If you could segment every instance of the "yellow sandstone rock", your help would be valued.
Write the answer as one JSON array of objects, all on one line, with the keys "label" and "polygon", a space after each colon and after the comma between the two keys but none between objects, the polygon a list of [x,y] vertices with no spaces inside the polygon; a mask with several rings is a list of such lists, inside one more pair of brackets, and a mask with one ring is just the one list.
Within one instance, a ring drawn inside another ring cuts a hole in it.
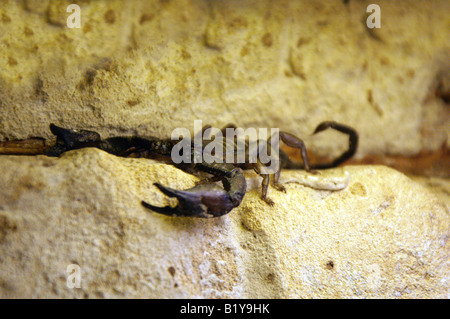
[{"label": "yellow sandstone rock", "polygon": [[[381,29],[369,29],[365,23],[369,1],[249,0],[211,1],[168,1],[80,0],[81,28],[67,27],[69,1],[0,0],[0,141],[38,137],[52,139],[48,124],[96,130],[104,137],[135,134],[169,137],[174,128],[184,127],[192,130],[194,119],[218,128],[230,122],[244,128],[278,128],[304,138],[309,150],[334,157],[346,147],[347,139],[332,131],[309,137],[318,123],[332,119],[355,127],[360,134],[359,157],[369,154],[411,155],[449,145],[450,2],[445,0],[417,1],[376,1],[381,10]],[[276,204],[272,209],[259,199],[260,179],[252,172],[247,173],[249,189],[241,206],[219,219],[168,218],[142,208],[141,199],[160,206],[174,203],[152,186],[154,181],[179,189],[192,187],[198,179],[171,166],[142,159],[118,158],[92,148],[64,154],[61,158],[0,156],[0,297],[27,297],[277,298],[449,298],[449,188],[447,179],[409,178],[395,170],[380,166],[345,167],[312,176],[301,171],[281,172],[287,194],[269,188],[269,195]]]},{"label": "yellow sandstone rock", "polygon": [[[142,199],[157,205],[168,205],[168,201],[151,183],[157,182],[179,189],[192,187],[198,179],[171,166],[142,159],[119,158],[95,149],[66,152],[61,158],[2,156],[0,163],[0,297],[9,297],[81,297],[227,298],[447,298],[450,263],[448,207],[426,188],[393,169],[381,166],[350,166],[321,172],[321,178],[335,179],[347,172],[349,185],[339,190],[318,190],[300,183],[305,173],[298,171],[283,171],[281,178],[290,180],[285,194],[270,187],[269,194],[276,206],[271,207],[261,200],[259,189],[251,187],[240,206],[227,215],[217,219],[174,218],[157,214],[141,206]],[[74,265],[80,270],[80,288],[70,288],[72,271],[67,268]],[[249,185],[257,185],[258,176],[248,172]]]},{"label": "yellow sandstone rock", "polygon": [[[445,143],[449,132],[448,87],[442,81],[448,77],[450,67],[449,24],[450,10],[448,1],[377,1],[380,7],[381,29],[369,29],[365,23],[369,1],[241,1],[139,1],[80,1],[81,28],[69,28],[65,23],[71,13],[66,10],[71,1],[29,1],[2,1],[0,8],[0,107],[0,139],[15,139],[33,136],[52,137],[47,126],[52,122],[69,127],[94,128],[105,137],[122,133],[135,133],[165,137],[176,127],[192,128],[194,118],[217,127],[232,122],[241,127],[277,127],[306,139],[320,121],[335,120],[353,126],[361,133],[360,156],[370,153],[411,155],[423,150],[436,150]],[[336,155],[345,142],[329,132],[306,141],[310,148],[322,155]]]}]

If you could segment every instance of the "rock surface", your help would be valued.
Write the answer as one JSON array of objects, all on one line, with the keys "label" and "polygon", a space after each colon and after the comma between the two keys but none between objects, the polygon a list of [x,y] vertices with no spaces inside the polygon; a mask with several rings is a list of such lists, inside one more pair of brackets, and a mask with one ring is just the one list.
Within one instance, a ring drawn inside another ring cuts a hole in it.
[{"label": "rock surface", "polygon": [[[89,0],[75,1],[81,7],[81,28],[67,28],[67,7],[72,1],[0,0],[0,140],[34,137],[52,138],[48,125],[53,122],[65,127],[97,130],[105,138],[112,135],[138,134],[168,137],[174,128],[185,127],[192,131],[194,119],[219,128],[230,122],[242,127],[276,127],[304,138],[309,150],[320,156],[338,154],[346,145],[346,139],[328,131],[309,138],[315,126],[323,120],[336,120],[355,127],[360,134],[359,158],[367,154],[409,155],[449,147],[450,2],[445,0],[419,1],[377,1],[381,9],[381,29],[368,29],[364,23],[370,1],[248,0],[212,1],[159,1]],[[345,167],[324,172],[317,178],[299,171],[283,172],[281,177],[287,186],[287,194],[269,189],[276,206],[271,208],[259,199],[259,178],[248,172],[249,191],[240,207],[220,219],[168,218],[143,209],[140,200],[164,206],[170,203],[151,183],[157,182],[181,189],[193,186],[198,179],[167,165],[139,159],[121,159],[96,150],[89,149],[67,153],[59,159],[43,157],[0,157],[0,297],[143,297],[166,298],[182,297],[219,298],[336,298],[449,298],[449,181],[441,178],[411,178],[382,166]],[[80,275],[81,288],[69,288],[73,274]]]},{"label": "rock surface", "polygon": [[[381,166],[349,166],[322,172],[319,178],[349,177],[347,187],[336,191],[319,190],[302,185],[305,174],[299,171],[282,171],[287,193],[282,193],[270,188],[269,195],[277,204],[272,208],[259,199],[258,178],[252,173],[247,173],[250,189],[241,205],[229,214],[216,219],[174,218],[154,213],[143,208],[139,201],[143,199],[157,205],[165,205],[169,202],[151,183],[156,182],[182,189],[193,186],[197,179],[171,166],[142,159],[119,158],[95,149],[66,152],[61,158],[4,156],[0,158],[0,298],[34,297],[147,298],[416,298],[449,298],[450,264],[450,217],[448,209],[448,197],[437,198],[428,189],[395,170]],[[81,288],[70,288],[69,265],[79,265]]]},{"label": "rock surface", "polygon": [[[358,156],[369,154],[415,154],[422,150],[435,150],[445,144],[449,131],[448,85],[450,53],[450,3],[446,0],[418,1],[377,1],[381,10],[381,29],[370,29],[366,27],[367,7],[372,1],[309,1],[232,0],[228,1],[159,1],[89,0],[77,1],[81,9],[81,28],[69,28],[65,23],[70,14],[66,10],[71,1],[5,1],[0,5],[0,139],[20,139],[32,136],[51,137],[48,125],[52,122],[66,127],[94,129],[106,136],[128,133],[166,137],[178,126],[192,130],[194,118],[219,128],[230,122],[242,127],[276,127],[306,138],[312,133],[316,125],[324,120],[336,120],[355,127],[362,135]],[[309,148],[323,155],[335,156],[345,141],[325,133],[307,141]]]}]

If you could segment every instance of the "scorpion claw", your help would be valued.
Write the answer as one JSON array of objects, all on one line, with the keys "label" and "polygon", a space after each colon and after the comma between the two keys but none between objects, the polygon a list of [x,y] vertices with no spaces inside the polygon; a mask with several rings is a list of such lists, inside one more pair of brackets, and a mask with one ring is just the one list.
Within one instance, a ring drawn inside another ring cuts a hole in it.
[{"label": "scorpion claw", "polygon": [[222,188],[214,184],[201,184],[186,190],[176,190],[157,183],[153,183],[157,188],[168,197],[175,197],[178,201],[178,205],[174,207],[167,206],[163,207],[157,207],[142,201],[142,205],[147,208],[159,213],[172,216],[182,216],[201,217],[205,218],[216,217],[226,214],[234,208],[235,204],[227,192]]},{"label": "scorpion claw", "polygon": [[50,129],[53,134],[69,148],[76,148],[90,146],[95,146],[101,139],[99,133],[93,131],[83,130],[79,130],[67,129],[57,126],[54,123],[50,124]]},{"label": "scorpion claw", "polygon": [[277,182],[272,185],[278,190],[278,191],[286,193],[286,188],[281,183]]},{"label": "scorpion claw", "polygon": [[162,207],[154,206],[144,201],[141,201],[141,204],[148,209],[152,210],[158,213],[171,216],[176,215],[177,211],[176,209],[169,206]]},{"label": "scorpion claw", "polygon": [[267,197],[266,196],[263,200],[271,207],[274,207],[275,204],[273,200]]},{"label": "scorpion claw", "polygon": [[153,183],[153,185],[157,187],[161,192],[170,197],[177,197],[177,199],[180,195],[180,194],[182,191],[175,190],[171,188],[164,186],[158,183]]},{"label": "scorpion claw", "polygon": [[99,133],[93,131],[83,130],[79,130],[67,129],[63,128],[51,123],[50,128],[51,132],[57,137],[57,141],[55,145],[49,149],[46,153],[46,155],[51,156],[58,156],[67,151],[70,150],[86,147],[98,147],[101,140]]}]

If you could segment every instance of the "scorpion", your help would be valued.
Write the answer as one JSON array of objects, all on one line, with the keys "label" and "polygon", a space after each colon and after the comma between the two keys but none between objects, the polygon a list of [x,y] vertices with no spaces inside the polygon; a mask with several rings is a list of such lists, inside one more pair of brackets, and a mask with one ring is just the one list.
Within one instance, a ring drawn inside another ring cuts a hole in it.
[{"label": "scorpion", "polygon": [[[102,139],[98,132],[87,130],[67,129],[50,123],[50,130],[56,137],[56,143],[44,152],[45,155],[56,157],[68,151],[88,147],[94,147],[114,155],[122,157],[136,157],[157,159],[171,164],[190,173],[203,172],[213,176],[190,188],[183,190],[177,190],[157,183],[153,184],[166,196],[177,199],[178,203],[175,207],[169,206],[161,207],[152,205],[144,201],[140,201],[144,207],[158,213],[171,216],[184,216],[206,218],[223,216],[241,204],[247,189],[246,181],[243,171],[252,169],[262,177],[261,190],[261,199],[271,206],[275,204],[267,195],[268,187],[272,178],[272,186],[283,193],[287,191],[279,181],[281,169],[304,169],[310,173],[317,173],[316,169],[332,168],[337,166],[353,156],[357,150],[358,142],[358,134],[353,128],[333,121],[326,121],[319,124],[314,131],[313,135],[330,128],[341,132],[349,136],[349,148],[330,163],[311,165],[308,158],[306,147],[303,141],[292,134],[283,131],[279,132],[278,138],[289,147],[300,150],[303,165],[292,161],[283,150],[279,149],[277,170],[271,174],[263,170],[264,166],[260,161],[250,162],[246,153],[246,160],[242,163],[226,163],[217,162],[209,163],[205,161],[175,164],[171,159],[171,152],[177,142],[171,139],[162,139],[154,137],[126,136],[113,137]],[[230,124],[222,128],[222,133],[227,128],[237,127]],[[204,126],[201,133],[211,126]],[[217,184],[221,180],[222,188]],[[193,142],[190,147],[194,148]]]}]

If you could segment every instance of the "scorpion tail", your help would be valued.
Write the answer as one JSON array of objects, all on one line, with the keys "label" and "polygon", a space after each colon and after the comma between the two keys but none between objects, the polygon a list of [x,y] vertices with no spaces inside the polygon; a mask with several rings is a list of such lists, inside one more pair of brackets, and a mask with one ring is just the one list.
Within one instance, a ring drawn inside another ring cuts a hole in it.
[{"label": "scorpion tail", "polygon": [[319,168],[317,169],[336,167],[350,158],[356,153],[358,145],[358,138],[359,140],[358,133],[354,129],[346,125],[342,124],[332,121],[326,121],[319,124],[314,131],[313,135],[325,130],[331,127],[336,130],[348,135],[349,137],[349,149],[342,154],[332,162],[328,164],[321,164],[313,165],[313,168]]}]

